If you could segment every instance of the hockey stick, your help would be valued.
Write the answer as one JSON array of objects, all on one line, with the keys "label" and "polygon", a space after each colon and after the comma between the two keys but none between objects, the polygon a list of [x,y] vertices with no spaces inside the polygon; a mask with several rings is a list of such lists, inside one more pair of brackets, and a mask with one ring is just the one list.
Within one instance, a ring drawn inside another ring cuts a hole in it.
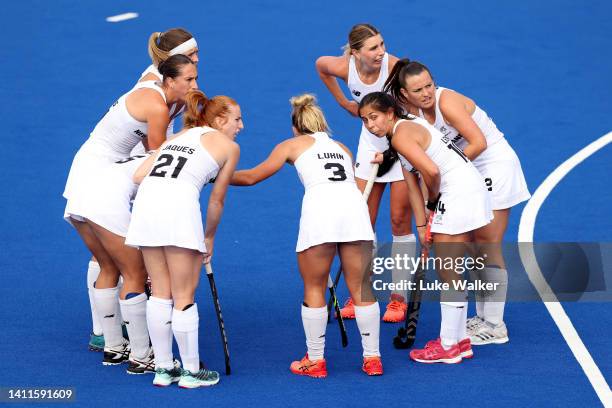
[{"label": "hockey stick", "polygon": [[[347,347],[348,343],[348,337],[344,321],[341,315],[340,309],[334,286],[330,276],[328,274],[328,286],[330,293],[330,302],[332,302],[336,313],[338,317],[338,324],[340,329],[342,344],[343,347]],[[328,314],[329,317],[329,311]]]},{"label": "hockey stick", "polygon": [[[379,163],[374,163],[372,166],[370,175],[362,195],[365,201],[367,202],[377,176],[378,171],[379,167]],[[341,276],[342,266],[340,265],[333,280],[333,282],[329,276],[328,283],[328,287],[332,287],[336,289]],[[333,303],[333,299],[330,297],[327,307],[328,313],[328,324],[330,321],[331,311]],[[337,316],[341,316],[340,315],[337,311]]]},{"label": "hockey stick", "polygon": [[212,294],[216,313],[224,349],[225,363],[225,369],[226,375],[230,375],[231,371],[229,353],[227,336],[222,315],[220,305],[218,294],[214,279],[212,268],[210,262],[205,264],[205,268],[211,289]]},{"label": "hockey stick", "polygon": [[[425,248],[422,252],[422,259],[416,271],[414,280],[415,284],[415,288],[411,291],[406,313],[405,325],[399,329],[396,337],[394,337],[393,342],[394,347],[398,349],[407,349],[413,346],[415,341],[421,303],[422,292],[421,289],[421,283],[424,279],[425,275],[424,264],[428,255],[428,251]],[[427,224],[426,240],[430,240],[431,234],[430,230],[433,215],[432,211]]]}]

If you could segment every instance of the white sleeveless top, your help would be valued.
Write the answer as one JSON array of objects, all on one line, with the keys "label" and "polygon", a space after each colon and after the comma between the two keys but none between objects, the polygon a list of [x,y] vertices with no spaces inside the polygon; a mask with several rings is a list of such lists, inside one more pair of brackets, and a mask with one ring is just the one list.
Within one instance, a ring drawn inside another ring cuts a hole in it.
[{"label": "white sleeveless top", "polygon": [[137,90],[142,89],[152,89],[156,91],[161,95],[165,102],[166,98],[162,89],[154,81],[147,81],[138,84],[131,90],[119,98],[110,108],[91,133],[89,138],[85,144],[88,149],[92,149],[96,152],[118,158],[124,158],[130,155],[133,148],[147,136],[148,123],[138,121],[131,116],[127,110],[126,101],[128,95]]},{"label": "white sleeveless top", "polygon": [[[468,143],[459,132],[445,121],[439,106],[440,98],[442,92],[448,88],[440,87],[436,88],[435,119],[433,126],[455,143],[462,151],[468,144]],[[472,118],[483,133],[486,139],[487,146],[491,146],[504,138],[503,132],[499,131],[492,119],[476,104]],[[419,115],[421,118],[425,118],[423,111],[419,108]]]},{"label": "white sleeveless top", "polygon": [[160,148],[160,152],[150,172],[144,179],[155,179],[169,183],[178,183],[190,185],[197,189],[198,193],[202,190],[203,186],[208,183],[216,177],[219,171],[219,165],[206,149],[201,144],[200,137],[205,134],[216,130],[208,127],[197,127],[188,130],[181,135],[166,143]]},{"label": "white sleeveless top", "polygon": [[383,90],[384,84],[388,77],[389,71],[389,58],[388,53],[385,53],[382,62],[378,79],[373,84],[367,85],[362,82],[357,71],[354,57],[351,54],[349,61],[349,65],[347,83],[351,95],[355,101],[359,103],[364,96],[373,92],[378,92]]},{"label": "white sleeveless top", "polygon": [[[430,159],[436,164],[439,169],[441,177],[455,168],[459,168],[471,164],[460,149],[446,136],[441,133],[425,120],[421,118],[410,116],[412,118],[411,122],[419,124],[427,129],[431,136],[430,143],[425,152]],[[409,171],[413,171],[414,167],[405,157],[398,153],[402,166]],[[406,121],[406,119],[400,119],[395,124],[393,130],[394,135],[399,124]]]},{"label": "white sleeveless top", "polygon": [[300,179],[306,190],[318,185],[338,183],[343,184],[350,183],[355,184],[352,160],[348,153],[344,150],[324,132],[318,132],[310,135],[315,139],[314,144],[307,149],[295,160],[294,165]]}]

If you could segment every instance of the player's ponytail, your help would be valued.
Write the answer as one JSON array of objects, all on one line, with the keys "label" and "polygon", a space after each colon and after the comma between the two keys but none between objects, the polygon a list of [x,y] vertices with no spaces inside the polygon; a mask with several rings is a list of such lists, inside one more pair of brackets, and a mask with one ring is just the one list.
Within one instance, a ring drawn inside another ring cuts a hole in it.
[{"label": "player's ponytail", "polygon": [[402,104],[407,104],[407,101],[401,92],[401,89],[403,86],[400,73],[404,67],[408,65],[411,61],[407,58],[404,58],[397,61],[387,79],[384,84],[383,91],[388,93],[392,95],[396,100]]},{"label": "player's ponytail", "polygon": [[329,128],[321,108],[317,105],[316,98],[313,94],[307,93],[290,98],[290,102],[292,106],[291,118],[293,127],[301,134],[312,134],[318,132],[328,132]]},{"label": "player's ponytail", "polygon": [[168,59],[170,51],[181,44],[193,38],[193,35],[183,28],[173,28],[163,32],[155,32],[150,35],[148,43],[148,52],[154,66],[158,67],[162,62]]},{"label": "player's ponytail", "polygon": [[204,113],[206,109],[206,106],[209,100],[203,92],[199,90],[190,90],[185,97],[185,109],[183,121],[183,126],[186,128],[190,128],[208,125],[208,123],[205,123]]},{"label": "player's ponytail", "polygon": [[409,105],[409,103],[405,96],[401,93],[401,88],[406,90],[407,78],[416,75],[418,75],[425,71],[428,72],[432,79],[433,80],[431,73],[425,65],[417,61],[411,61],[406,58],[398,61],[395,65],[384,84],[383,91],[389,93],[401,104],[405,106]]},{"label": "player's ponytail", "polygon": [[238,106],[237,102],[232,98],[228,96],[220,95],[209,98],[200,90],[190,90],[185,98],[184,128],[189,128],[205,126],[212,127],[218,130],[219,122],[215,120],[219,118],[223,119],[229,114],[231,105]]}]

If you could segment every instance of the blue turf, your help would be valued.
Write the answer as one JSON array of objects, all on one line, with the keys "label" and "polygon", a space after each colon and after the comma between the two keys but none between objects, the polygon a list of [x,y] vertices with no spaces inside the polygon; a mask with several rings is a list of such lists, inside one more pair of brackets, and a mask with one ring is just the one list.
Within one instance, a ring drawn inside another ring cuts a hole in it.
[{"label": "blue turf", "polygon": [[[337,55],[351,24],[369,20],[381,29],[391,54],[413,57],[429,65],[440,85],[454,88],[474,98],[494,119],[520,157],[532,191],[552,170],[586,144],[611,130],[612,56],[608,50],[612,37],[608,17],[612,9],[611,2],[533,1],[338,2],[182,2],[80,2],[13,2],[2,5],[6,16],[0,29],[4,42],[0,58],[4,160],[0,174],[2,207],[0,269],[2,275],[0,321],[6,322],[0,335],[3,367],[0,371],[0,386],[66,385],[76,387],[79,406],[114,406],[130,395],[143,405],[177,402],[230,405],[261,403],[272,407],[324,401],[337,406],[394,405],[460,406],[479,401],[485,406],[596,406],[598,398],[541,303],[512,303],[506,308],[511,344],[476,349],[476,358],[454,367],[422,366],[407,362],[407,353],[390,348],[396,327],[383,325],[381,342],[386,374],[381,378],[366,378],[360,371],[359,339],[354,323],[349,323],[350,347],[342,351],[336,325],[329,326],[327,348],[330,377],[323,381],[290,376],[287,365],[305,352],[299,312],[301,288],[294,255],[302,188],[290,167],[258,187],[230,190],[215,250],[214,265],[230,342],[234,374],[212,389],[188,392],[150,387],[151,377],[126,376],[119,367],[101,367],[100,355],[86,351],[90,321],[84,280],[88,255],[76,235],[61,218],[64,204],[61,194],[72,157],[109,105],[131,86],[148,63],[145,47],[150,32],[180,25],[192,30],[200,42],[200,85],[209,95],[228,94],[242,105],[246,128],[239,138],[242,148],[241,168],[263,160],[274,145],[290,135],[288,97],[307,90],[317,93],[337,138],[356,150],[359,124],[337,106],[318,78],[313,65],[317,55]],[[583,163],[558,186],[542,208],[535,230],[538,241],[610,241],[610,147]],[[607,379],[611,381],[609,303],[565,305],[571,318]],[[222,368],[223,357],[208,287],[204,279],[197,295],[201,318],[201,356],[212,368]],[[439,305],[428,302],[424,306],[417,344],[438,335]],[[129,11],[140,12],[138,19],[116,24],[105,23],[104,17]],[[515,241],[522,205],[513,210],[506,239]],[[390,236],[387,205],[381,208],[378,237]],[[600,220],[585,227],[586,218]]]}]

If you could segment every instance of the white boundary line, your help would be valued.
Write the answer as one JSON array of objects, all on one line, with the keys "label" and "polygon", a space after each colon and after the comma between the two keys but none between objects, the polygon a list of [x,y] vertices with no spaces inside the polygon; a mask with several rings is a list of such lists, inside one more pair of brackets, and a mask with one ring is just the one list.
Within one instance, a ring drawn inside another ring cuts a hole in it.
[{"label": "white boundary line", "polygon": [[127,12],[129,13],[118,14],[120,15],[111,16],[107,17],[106,20],[108,22],[114,23],[123,21],[136,18],[140,15],[139,14],[134,12]]},{"label": "white boundary line", "polygon": [[[541,297],[547,309],[601,401],[606,408],[612,407],[612,392],[603,375],[582,341],[572,323],[543,276],[536,259],[533,245],[524,245],[519,245],[520,256],[529,278]],[[538,213],[546,198],[560,181],[575,167],[590,156],[608,144],[612,142],[612,131],[591,143],[564,162],[551,173],[541,184],[523,210],[519,226],[518,237],[518,242],[533,242],[535,224]]]}]

